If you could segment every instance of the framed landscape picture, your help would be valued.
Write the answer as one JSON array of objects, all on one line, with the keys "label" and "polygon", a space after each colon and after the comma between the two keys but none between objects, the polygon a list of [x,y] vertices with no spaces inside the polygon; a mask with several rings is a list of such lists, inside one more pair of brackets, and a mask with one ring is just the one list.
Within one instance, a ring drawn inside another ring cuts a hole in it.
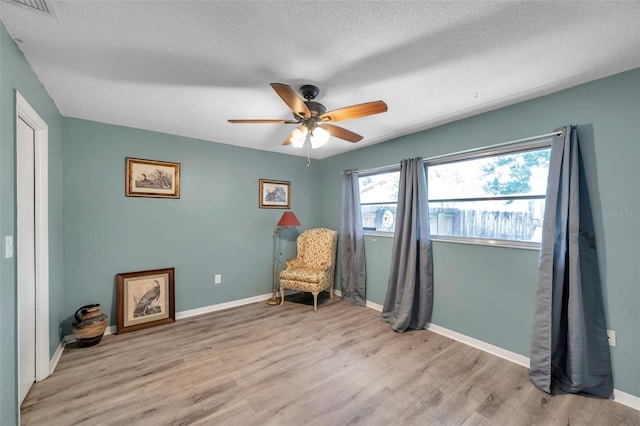
[{"label": "framed landscape picture", "polygon": [[161,269],[117,274],[117,299],[116,303],[117,313],[117,334],[124,333],[163,324],[175,322],[174,268]]},{"label": "framed landscape picture", "polygon": [[180,198],[180,163],[174,163],[140,159],[127,157],[126,162],[126,196],[137,197]]},{"label": "framed landscape picture", "polygon": [[259,182],[259,208],[278,208],[289,209],[291,204],[291,183],[288,181],[283,181],[260,179]]}]

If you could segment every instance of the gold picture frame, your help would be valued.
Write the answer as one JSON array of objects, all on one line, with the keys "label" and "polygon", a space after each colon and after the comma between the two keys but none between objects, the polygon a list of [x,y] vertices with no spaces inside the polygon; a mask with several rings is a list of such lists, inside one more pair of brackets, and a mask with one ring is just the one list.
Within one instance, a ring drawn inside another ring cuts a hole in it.
[{"label": "gold picture frame", "polygon": [[117,327],[117,335],[162,324],[175,322],[175,297],[174,268],[152,270],[117,274],[117,298],[116,305]]},{"label": "gold picture frame", "polygon": [[273,208],[290,209],[291,201],[291,183],[288,181],[284,181],[263,179],[259,179],[259,208]]},{"label": "gold picture frame", "polygon": [[130,197],[180,198],[180,163],[175,163],[126,157],[126,185],[125,196]]}]

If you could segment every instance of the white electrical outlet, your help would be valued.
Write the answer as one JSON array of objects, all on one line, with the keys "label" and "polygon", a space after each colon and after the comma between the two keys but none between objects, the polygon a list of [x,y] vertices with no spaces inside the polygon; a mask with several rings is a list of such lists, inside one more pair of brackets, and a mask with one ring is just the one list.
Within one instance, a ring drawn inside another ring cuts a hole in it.
[{"label": "white electrical outlet", "polygon": [[214,281],[215,284],[221,284],[221,274],[215,274]]},{"label": "white electrical outlet", "polygon": [[617,343],[616,336],[616,332],[612,330],[607,330],[607,334],[609,346],[614,347],[615,347]]}]

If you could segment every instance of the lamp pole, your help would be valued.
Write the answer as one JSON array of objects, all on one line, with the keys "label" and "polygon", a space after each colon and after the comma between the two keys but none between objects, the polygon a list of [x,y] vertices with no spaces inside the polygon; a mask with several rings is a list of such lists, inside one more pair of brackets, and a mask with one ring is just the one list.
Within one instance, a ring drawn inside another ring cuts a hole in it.
[{"label": "lamp pole", "polygon": [[272,297],[265,301],[270,305],[275,305],[280,304],[281,298],[277,296],[277,273],[279,261],[279,233],[281,228],[277,227],[274,229],[273,240],[274,249],[273,270],[273,292]]},{"label": "lamp pole", "polygon": [[280,232],[283,227],[290,227],[301,225],[293,212],[287,211],[289,212],[284,212],[274,230],[273,239],[274,252],[273,259],[273,292],[272,297],[265,301],[270,305],[277,305],[281,303],[281,298],[277,296],[277,275],[279,263],[280,251]]}]

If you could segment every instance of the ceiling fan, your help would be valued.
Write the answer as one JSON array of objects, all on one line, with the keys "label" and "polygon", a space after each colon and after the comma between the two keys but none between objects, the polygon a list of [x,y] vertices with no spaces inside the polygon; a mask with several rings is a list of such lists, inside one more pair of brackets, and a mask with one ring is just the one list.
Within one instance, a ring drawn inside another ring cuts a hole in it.
[{"label": "ceiling fan", "polygon": [[387,111],[387,105],[380,100],[341,108],[327,112],[325,106],[313,100],[319,95],[319,87],[312,85],[304,85],[300,87],[301,98],[290,85],[279,83],[270,83],[276,93],[293,112],[294,120],[248,119],[229,119],[229,123],[268,124],[299,124],[284,141],[283,145],[292,145],[299,148],[303,146],[308,135],[311,148],[318,148],[327,143],[330,135],[354,143],[359,141],[364,137],[344,128],[331,124],[331,122],[344,121],[381,113]]}]

